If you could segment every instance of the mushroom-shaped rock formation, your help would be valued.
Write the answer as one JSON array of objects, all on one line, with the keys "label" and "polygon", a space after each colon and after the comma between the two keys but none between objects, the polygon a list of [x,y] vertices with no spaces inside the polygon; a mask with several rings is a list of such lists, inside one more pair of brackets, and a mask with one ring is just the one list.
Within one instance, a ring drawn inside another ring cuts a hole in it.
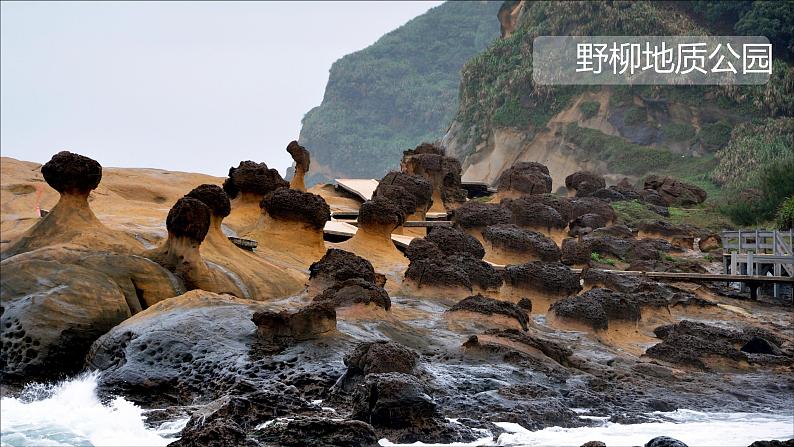
[{"label": "mushroom-shaped rock formation", "polygon": [[300,292],[303,287],[305,280],[305,275],[294,269],[277,265],[238,247],[233,244],[223,232],[221,225],[224,218],[229,215],[231,208],[230,201],[224,190],[217,185],[203,184],[191,191],[185,196],[199,200],[209,207],[211,215],[209,228],[206,236],[200,248],[201,255],[207,260],[236,274],[245,285],[253,299],[262,300],[292,295]]},{"label": "mushroom-shaped rock formation", "polygon": [[578,217],[569,223],[569,235],[573,237],[580,237],[592,233],[594,230],[605,227],[608,225],[607,219],[600,214],[589,213]]},{"label": "mushroom-shaped rock formation", "polygon": [[393,201],[381,196],[362,204],[358,217],[358,228],[355,235],[350,239],[337,245],[341,248],[359,254],[370,261],[378,271],[384,273],[404,269],[407,260],[394,244],[391,238],[391,233],[405,221],[405,215],[403,209]]},{"label": "mushroom-shaped rock formation", "polygon": [[589,236],[579,240],[575,239],[567,239],[563,242],[561,252],[561,262],[567,265],[583,266],[591,263],[592,256],[595,252],[600,258],[615,260],[623,260],[631,246],[631,241],[610,236]]},{"label": "mushroom-shaped rock formation", "polygon": [[175,274],[183,283],[187,290],[198,289],[219,293],[227,293],[240,297],[250,298],[250,293],[235,274],[215,264],[207,264],[202,258],[200,252],[200,246],[208,232],[210,225],[211,213],[209,207],[199,200],[189,197],[183,197],[176,202],[169,212],[166,222],[168,237],[160,246],[152,250],[147,251],[144,255]]},{"label": "mushroom-shaped rock formation", "polygon": [[439,417],[435,403],[427,393],[423,385],[412,375],[394,372],[392,373],[370,374],[365,379],[365,383],[356,388],[354,395],[352,418],[370,423],[375,427],[391,428],[395,429],[427,426],[434,419]]},{"label": "mushroom-shaped rock formation", "polygon": [[605,179],[601,176],[589,171],[578,171],[565,178],[565,185],[569,192],[578,197],[584,197],[592,195],[598,190],[606,188],[606,184]]},{"label": "mushroom-shaped rock formation", "polygon": [[257,335],[263,344],[280,347],[294,342],[314,339],[336,330],[336,313],[333,305],[326,303],[313,303],[294,312],[284,311],[279,312],[271,311],[258,311],[253,314],[252,320],[257,327]]},{"label": "mushroom-shaped rock formation", "polygon": [[[526,311],[513,303],[486,297],[478,294],[463,299],[446,311],[447,315],[452,315],[456,318],[462,316],[468,316],[475,320],[481,320],[484,315],[496,320],[498,326],[513,325],[517,323],[520,328],[526,331],[528,327],[529,318]],[[506,317],[507,323],[504,322]]]},{"label": "mushroom-shaped rock formation", "polygon": [[538,201],[533,200],[534,196],[527,196],[517,199],[506,199],[501,202],[501,206],[511,211],[511,223],[528,230],[540,232],[548,236],[553,240],[558,243],[566,237],[565,230],[567,222],[563,216],[553,207]]},{"label": "mushroom-shaped rock formation", "polygon": [[662,342],[647,349],[646,354],[651,357],[671,363],[691,366],[701,369],[714,369],[726,366],[725,361],[740,363],[749,361],[753,363],[776,363],[791,360],[776,348],[773,353],[753,353],[741,348],[755,338],[762,338],[772,345],[777,345],[781,343],[775,335],[758,327],[747,327],[741,330],[732,330],[687,320],[683,320],[675,324],[657,327],[653,332]]},{"label": "mushroom-shaped rock formation", "polygon": [[496,182],[497,188],[497,196],[500,198],[513,198],[525,195],[543,194],[552,192],[552,179],[546,166],[536,162],[518,162],[501,174]]},{"label": "mushroom-shaped rock formation", "polygon": [[513,224],[501,224],[487,227],[483,232],[486,250],[486,257],[489,261],[499,264],[518,264],[528,261],[560,262],[560,251],[554,241],[541,233],[524,229]]},{"label": "mushroom-shaped rock formation", "polygon": [[602,236],[611,236],[623,239],[631,239],[635,238],[635,234],[633,230],[625,225],[620,224],[618,225],[612,225],[607,227],[603,227],[595,229],[590,234],[595,237]]},{"label": "mushroom-shaped rock formation", "polygon": [[54,379],[62,375],[78,373],[82,367],[82,362],[92,343],[104,333],[131,316],[131,311],[124,294],[117,284],[105,274],[82,266],[61,263],[50,260],[31,260],[17,261],[11,259],[3,262],[0,280],[0,300],[2,304],[0,339],[4,348],[0,352],[0,363],[4,380],[29,380],[33,378]]},{"label": "mushroom-shaped rock formation", "polygon": [[503,274],[505,283],[509,288],[503,295],[512,295],[516,300],[528,296],[533,301],[533,311],[537,313],[545,313],[550,303],[556,301],[560,298],[577,294],[581,289],[579,276],[564,264],[535,261],[519,265],[510,265],[506,267]]},{"label": "mushroom-shaped rock formation", "polygon": [[433,187],[432,204],[431,212],[447,212],[466,202],[467,194],[465,190],[461,188],[461,174],[462,168],[460,162],[455,158],[445,156],[444,150],[438,146],[424,143],[411,150],[404,151],[401,163],[401,169],[404,173],[421,176],[429,181]]},{"label": "mushroom-shaped rock formation", "polygon": [[390,340],[381,340],[383,341],[365,342],[359,343],[352,351],[345,355],[343,360],[348,369],[338,383],[343,390],[350,391],[355,386],[361,383],[364,378],[370,374],[395,373],[414,374],[418,366],[419,356],[416,352],[400,344]]},{"label": "mushroom-shaped rock formation", "polygon": [[261,211],[260,204],[265,195],[278,189],[289,187],[289,183],[283,179],[276,169],[271,169],[264,163],[258,163],[251,161],[242,161],[237,168],[231,167],[227,178],[223,184],[223,189],[232,201],[232,211],[226,220],[227,225],[240,234],[244,234],[251,230],[259,220]]},{"label": "mushroom-shaped rock formation", "polygon": [[643,221],[638,226],[639,231],[638,238],[661,238],[666,240],[678,247],[685,249],[693,249],[696,235],[698,235],[698,231],[692,227],[687,225],[678,225],[665,221]]},{"label": "mushroom-shaped rock formation", "polygon": [[2,259],[47,246],[62,244],[73,244],[97,250],[131,253],[142,249],[141,244],[127,234],[108,228],[99,221],[89,206],[88,199],[89,193],[98,186],[102,177],[102,166],[94,160],[84,156],[66,151],[62,151],[54,155],[51,160],[40,168],[46,182],[60,193],[59,201],[48,213],[17,239],[0,255]]},{"label": "mushroom-shaped rock formation", "polygon": [[704,202],[707,197],[707,193],[700,187],[680,181],[670,177],[662,177],[655,175],[651,175],[646,178],[644,182],[644,189],[657,191],[664,201],[666,205],[674,205],[685,206],[698,204]]},{"label": "mushroom-shaped rock formation", "polygon": [[343,282],[350,279],[360,279],[366,282],[375,284],[376,280],[376,275],[372,264],[367,260],[348,251],[335,248],[329,248],[321,259],[311,264],[309,268],[310,276],[309,293],[319,293],[339,282]]},{"label": "mushroom-shaped rock formation", "polygon": [[482,242],[482,231],[487,227],[493,225],[511,223],[512,215],[509,209],[496,204],[488,204],[474,201],[470,201],[455,209],[450,219],[456,227],[460,228],[473,236]]},{"label": "mushroom-shaped rock formation", "polygon": [[381,307],[385,310],[389,310],[391,306],[391,301],[387,292],[381,287],[373,283],[357,278],[352,278],[335,284],[327,288],[320,294],[313,298],[313,302],[318,303],[328,303],[335,308],[348,307],[357,304],[361,304],[365,305],[370,304]]},{"label": "mushroom-shaped rock formation", "polygon": [[413,196],[414,210],[410,212],[406,212],[406,220],[424,220],[428,211],[433,204],[433,184],[428,180],[421,176],[408,174],[403,172],[389,172],[380,180],[379,185],[375,192],[375,197],[382,195],[401,204],[403,195],[399,189],[392,189],[396,187],[401,187],[409,194]]},{"label": "mushroom-shaped rock formation", "polygon": [[609,322],[613,320],[622,320],[634,323],[640,320],[640,307],[637,302],[630,299],[625,294],[606,289],[594,288],[578,296],[572,296],[564,298],[552,304],[549,310],[558,318],[584,324],[595,330],[605,330],[609,328]]},{"label": "mushroom-shaped rock formation", "polygon": [[298,269],[306,269],[311,263],[324,255],[326,251],[325,243],[323,239],[323,227],[330,218],[330,208],[323,198],[317,195],[288,188],[281,188],[266,195],[261,202],[262,213],[259,220],[251,231],[245,234],[245,237],[259,241],[257,252],[267,258]]},{"label": "mushroom-shaped rock formation", "polygon": [[570,219],[573,220],[586,214],[597,214],[603,217],[608,224],[614,223],[617,219],[617,215],[611,205],[607,202],[594,197],[583,197],[572,200],[572,206]]},{"label": "mushroom-shaped rock formation", "polygon": [[463,297],[475,292],[496,291],[502,284],[502,278],[491,265],[482,260],[484,249],[474,238],[458,230],[449,228],[436,228],[426,237],[413,239],[405,252],[411,263],[405,273],[405,285],[410,293],[438,297],[441,288],[449,297]]},{"label": "mushroom-shaped rock formation", "polygon": [[293,176],[290,182],[290,188],[302,191],[306,190],[304,178],[310,167],[310,152],[296,141],[291,141],[287,146],[286,150],[291,156],[295,164]]}]

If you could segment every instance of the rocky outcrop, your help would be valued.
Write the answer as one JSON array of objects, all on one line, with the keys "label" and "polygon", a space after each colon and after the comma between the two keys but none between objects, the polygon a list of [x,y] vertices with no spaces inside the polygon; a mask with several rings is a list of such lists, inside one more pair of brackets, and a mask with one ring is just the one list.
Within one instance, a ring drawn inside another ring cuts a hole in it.
[{"label": "rocky outcrop", "polygon": [[291,141],[287,146],[286,150],[292,158],[294,163],[294,172],[289,184],[290,188],[302,191],[306,191],[305,180],[305,176],[308,172],[310,168],[310,152],[296,141]]},{"label": "rocky outcrop", "polygon": [[482,234],[488,250],[488,258],[494,262],[502,264],[515,264],[532,260],[537,260],[547,262],[560,262],[560,251],[554,241],[541,233],[521,228],[513,224],[501,224],[487,227]]},{"label": "rocky outcrop", "polygon": [[144,255],[173,273],[181,280],[187,290],[198,289],[219,293],[228,293],[242,298],[250,295],[239,287],[235,279],[222,270],[209,267],[202,258],[199,247],[207,234],[210,226],[210,210],[202,201],[189,197],[183,197],[176,202],[169,212],[166,222],[169,237],[157,248],[147,251]]},{"label": "rocky outcrop", "polygon": [[258,163],[251,161],[241,161],[237,167],[230,167],[227,179],[223,182],[223,189],[232,201],[232,211],[227,220],[227,224],[239,234],[244,235],[252,230],[260,219],[261,209],[260,204],[264,196],[280,188],[289,188],[289,183],[282,178],[276,169],[269,168],[265,163]]},{"label": "rocky outcrop", "polygon": [[208,261],[220,266],[238,277],[240,281],[244,286],[246,297],[258,300],[263,300],[296,294],[303,288],[305,276],[296,270],[276,265],[269,261],[250,252],[241,249],[233,244],[224,233],[222,227],[224,218],[230,214],[231,210],[230,200],[222,188],[216,185],[204,184],[191,191],[185,196],[199,200],[209,207],[211,214],[209,229],[200,247],[200,255]]},{"label": "rocky outcrop", "polygon": [[265,445],[276,445],[288,447],[374,447],[378,446],[378,437],[371,425],[357,420],[341,420],[336,418],[316,417],[289,417],[256,431],[255,439]]},{"label": "rocky outcrop", "polygon": [[375,283],[376,279],[376,275],[373,266],[369,261],[350,252],[344,250],[333,248],[329,248],[321,259],[311,264],[309,268],[311,287],[318,291],[323,291],[328,287],[337,283],[352,279],[360,279],[366,282]]},{"label": "rocky outcrop", "polygon": [[606,289],[594,288],[578,296],[572,296],[564,298],[552,304],[550,309],[556,317],[579,322],[591,327],[595,330],[604,330],[608,329],[610,321],[617,320],[632,322],[638,322],[641,316],[639,304],[624,294]]},{"label": "rocky outcrop", "polygon": [[364,378],[370,374],[396,373],[407,374],[415,374],[419,363],[419,355],[414,351],[398,343],[388,340],[371,342],[364,342],[357,345],[352,351],[345,355],[344,360],[347,370],[337,383],[342,389],[349,392],[357,385],[361,384]]},{"label": "rocky outcrop", "polygon": [[577,294],[581,289],[578,275],[572,272],[570,268],[560,263],[547,263],[536,261],[518,265],[511,265],[506,267],[503,275],[506,284],[521,290],[527,290],[554,297],[563,297]]},{"label": "rocky outcrop", "polygon": [[[746,327],[741,330],[726,329],[694,321],[684,320],[673,325],[661,326],[654,330],[655,335],[663,341],[647,349],[646,355],[672,363],[685,365],[703,369],[720,368],[725,364],[714,358],[735,362],[747,362],[763,364],[791,363],[790,354],[784,354],[777,346],[779,339],[774,335],[760,328]],[[757,339],[763,339],[763,345],[771,348],[760,349],[763,352],[754,352],[754,347],[762,345]]]},{"label": "rocky outcrop", "polygon": [[662,220],[657,221],[643,221],[638,225],[639,233],[639,237],[644,238],[663,238],[667,240],[678,247],[686,249],[690,249],[694,248],[694,240],[698,233],[695,229],[687,225],[678,225]]},{"label": "rocky outcrop", "polygon": [[110,229],[100,222],[91,209],[88,202],[89,195],[100,183],[102,176],[102,166],[94,160],[65,150],[56,154],[40,168],[45,181],[61,195],[58,202],[49,212],[18,238],[11,241],[10,246],[0,254],[0,259],[6,259],[12,256],[44,247],[62,244],[72,244],[96,250],[109,251],[121,253],[134,253],[142,248],[141,244],[126,234]]},{"label": "rocky outcrop", "polygon": [[254,227],[243,236],[256,240],[260,243],[257,249],[267,258],[281,261],[296,268],[305,269],[313,261],[320,258],[326,251],[323,235],[323,227],[330,218],[330,208],[323,198],[318,195],[289,188],[280,188],[265,195],[260,203],[261,211],[259,218]]},{"label": "rocky outcrop", "polygon": [[383,196],[379,196],[362,204],[359,210],[358,219],[358,229],[352,238],[337,245],[342,249],[357,253],[369,260],[380,271],[389,271],[405,266],[405,259],[401,252],[395,246],[391,238],[392,232],[404,223],[406,217],[404,209],[398,204]]},{"label": "rocky outcrop", "polygon": [[453,295],[468,295],[475,291],[483,292],[497,290],[502,284],[502,278],[491,265],[482,260],[484,249],[475,239],[458,229],[434,229],[425,239],[414,238],[405,253],[410,262],[405,274],[405,282],[418,293],[423,288],[430,288],[429,293],[438,288],[442,288]]},{"label": "rocky outcrop", "polygon": [[680,181],[671,177],[662,177],[655,175],[647,176],[644,182],[644,189],[657,191],[667,206],[671,205],[686,206],[698,204],[704,202],[707,197],[707,193],[700,187]]},{"label": "rocky outcrop", "polygon": [[321,293],[313,298],[313,302],[318,303],[327,303],[335,308],[346,307],[356,304],[372,304],[385,310],[389,310],[391,306],[391,301],[387,292],[381,287],[373,283],[357,278],[352,278],[335,284],[327,288]]},{"label": "rocky outcrop", "polygon": [[299,341],[315,339],[336,329],[336,314],[333,304],[326,302],[317,302],[301,308],[294,312],[286,311],[279,312],[267,310],[255,312],[251,319],[257,327],[257,335],[262,343],[279,347]]},{"label": "rocky outcrop", "polygon": [[490,316],[503,316],[511,319],[515,319],[523,330],[528,330],[528,325],[529,319],[525,310],[513,303],[486,297],[478,294],[463,299],[445,312],[453,314],[456,312],[470,312]]},{"label": "rocky outcrop", "polygon": [[461,188],[461,163],[455,158],[446,156],[442,147],[428,143],[424,143],[411,150],[404,151],[401,166],[402,172],[423,177],[433,185],[433,207],[430,211],[441,212],[452,210],[466,201],[467,195],[465,190]]},{"label": "rocky outcrop", "polygon": [[478,231],[490,225],[503,224],[511,223],[511,215],[510,210],[495,204],[489,204],[472,201],[470,201],[454,210],[451,217],[453,224],[465,230],[474,230]]},{"label": "rocky outcrop", "polygon": [[[433,184],[422,176],[408,174],[401,172],[389,172],[379,181],[379,185],[374,194],[374,197],[380,196],[384,196],[402,205],[406,210],[411,207],[407,205],[412,205],[414,210],[406,213],[407,217],[417,212],[416,220],[423,220],[425,214],[433,204]],[[410,199],[403,199],[406,193],[413,197],[413,204],[410,203]],[[399,189],[403,189],[405,193]]]},{"label": "rocky outcrop", "polygon": [[584,197],[592,195],[597,191],[606,188],[606,183],[604,177],[589,171],[578,171],[565,178],[565,185],[569,192],[573,192],[576,197]]},{"label": "rocky outcrop", "polygon": [[609,203],[594,197],[583,197],[581,198],[577,198],[571,201],[572,205],[570,219],[573,220],[581,216],[588,214],[595,214],[601,216],[607,224],[615,223],[617,219],[617,215],[612,207]]},{"label": "rocky outcrop", "polygon": [[688,447],[686,444],[676,439],[665,436],[660,436],[652,439],[647,442],[644,447]]},{"label": "rocky outcrop", "polygon": [[566,227],[567,222],[559,212],[553,207],[536,200],[525,197],[517,199],[506,199],[501,202],[502,206],[510,211],[511,218],[510,222],[526,229],[543,232],[548,235],[553,235],[562,231]]},{"label": "rocky outcrop", "polygon": [[578,217],[569,223],[569,235],[572,237],[580,237],[592,233],[594,230],[605,227],[609,224],[606,217],[602,215],[593,213],[588,213]]},{"label": "rocky outcrop", "polygon": [[536,162],[519,162],[502,172],[496,182],[497,190],[497,196],[500,198],[512,198],[526,195],[552,193],[552,179],[546,166]]}]

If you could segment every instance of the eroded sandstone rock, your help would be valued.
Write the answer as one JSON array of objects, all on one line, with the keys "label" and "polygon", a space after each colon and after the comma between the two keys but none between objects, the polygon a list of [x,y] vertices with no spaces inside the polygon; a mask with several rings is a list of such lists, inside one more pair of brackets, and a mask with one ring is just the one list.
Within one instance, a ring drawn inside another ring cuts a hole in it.
[{"label": "eroded sandstone rock", "polygon": [[516,320],[523,330],[527,331],[529,319],[525,310],[510,302],[502,301],[486,297],[479,294],[463,299],[446,311],[451,313],[463,311],[464,312],[471,312],[486,315],[501,315]]},{"label": "eroded sandstone rock", "polygon": [[356,304],[373,304],[387,310],[391,308],[391,301],[387,292],[381,287],[373,283],[357,278],[352,278],[335,284],[327,288],[320,294],[313,298],[313,302],[320,303],[327,303],[331,305],[335,308],[350,306]]},{"label": "eroded sandstone rock", "polygon": [[288,145],[286,149],[294,161],[295,167],[294,173],[290,183],[290,188],[302,191],[306,190],[304,178],[310,167],[310,152],[296,141],[291,141]]},{"label": "eroded sandstone rock", "polygon": [[503,172],[496,181],[497,193],[500,198],[519,197],[523,195],[543,194],[552,192],[552,179],[546,166],[536,162],[518,162]]},{"label": "eroded sandstone rock", "polygon": [[606,183],[604,177],[589,171],[578,171],[566,177],[565,181],[565,185],[568,190],[575,193],[576,197],[584,197],[592,195],[598,190],[606,188]]},{"label": "eroded sandstone rock", "polygon": [[489,249],[489,258],[501,264],[514,264],[524,262],[528,260],[538,260],[548,262],[558,262],[560,258],[560,251],[554,241],[542,233],[524,229],[512,224],[501,224],[487,227],[483,232],[483,237]]}]

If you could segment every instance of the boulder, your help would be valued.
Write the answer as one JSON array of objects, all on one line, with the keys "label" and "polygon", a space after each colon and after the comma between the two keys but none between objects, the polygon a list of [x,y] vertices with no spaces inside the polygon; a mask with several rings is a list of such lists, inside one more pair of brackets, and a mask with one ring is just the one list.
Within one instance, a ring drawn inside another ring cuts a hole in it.
[{"label": "boulder", "polygon": [[375,427],[392,428],[409,428],[427,425],[432,420],[439,417],[436,404],[426,392],[424,387],[414,376],[402,373],[389,373],[371,374],[366,377],[363,383],[357,386],[354,392],[352,418],[369,423]]},{"label": "boulder", "polygon": [[505,268],[504,273],[504,279],[507,284],[517,288],[530,289],[557,296],[563,296],[574,295],[579,292],[581,288],[578,275],[572,272],[570,268],[563,264],[559,263],[549,263],[536,261],[518,265],[510,265]]},{"label": "boulder", "polygon": [[520,196],[526,194],[541,194],[550,193],[552,189],[552,179],[546,166],[535,162],[519,162],[502,172],[496,182],[497,188],[497,194],[503,197],[514,196]]},{"label": "boulder", "polygon": [[664,201],[666,205],[674,205],[685,206],[698,204],[704,202],[707,197],[707,193],[700,187],[680,181],[670,177],[662,177],[655,175],[651,175],[646,178],[644,182],[644,189],[657,191]]},{"label": "boulder", "polygon": [[571,219],[572,220],[587,214],[596,214],[602,216],[607,223],[613,223],[617,220],[617,216],[611,205],[607,202],[594,197],[583,197],[572,200]]},{"label": "boulder", "polygon": [[401,171],[407,174],[420,176],[429,181],[433,188],[433,194],[434,210],[440,211],[453,209],[467,200],[467,192],[461,188],[461,174],[462,168],[460,162],[455,158],[447,157],[441,147],[426,142],[413,149],[404,151],[401,163]]},{"label": "boulder", "polygon": [[532,259],[548,262],[558,262],[560,259],[560,251],[554,241],[541,233],[521,228],[513,224],[500,224],[487,227],[482,233],[484,239],[494,250],[506,253],[508,258],[528,257]]},{"label": "boulder", "polygon": [[686,444],[676,439],[664,436],[660,436],[652,439],[646,443],[644,447],[688,447]]},{"label": "boulder", "polygon": [[289,188],[281,188],[266,194],[259,205],[263,209],[275,220],[296,221],[301,222],[317,230],[322,230],[326,222],[330,220],[331,216],[329,206],[322,197],[318,195]]},{"label": "boulder", "polygon": [[567,223],[556,209],[548,205],[542,203],[529,201],[522,199],[506,199],[502,201],[502,205],[511,211],[511,221],[509,222],[524,228],[542,230],[549,232],[553,230],[560,230],[566,227]]},{"label": "boulder", "polygon": [[315,339],[336,329],[336,313],[333,305],[328,302],[317,302],[301,308],[294,312],[286,311],[279,312],[267,310],[255,312],[251,319],[257,327],[257,336],[266,343],[270,343],[281,346],[297,341],[301,341]]},{"label": "boulder", "polygon": [[489,204],[473,201],[469,201],[455,209],[451,217],[453,224],[463,229],[476,229],[498,224],[505,224],[510,223],[512,217],[509,210],[496,204]]},{"label": "boulder", "polygon": [[569,223],[569,235],[572,237],[580,237],[591,233],[595,230],[601,228],[606,227],[608,224],[607,218],[600,214],[590,213],[578,217]]},{"label": "boulder", "polygon": [[443,255],[447,256],[457,254],[466,254],[478,259],[482,259],[485,255],[485,251],[481,243],[474,237],[467,233],[455,228],[445,227],[438,227],[432,229],[424,239],[425,241],[433,243]]},{"label": "boulder", "polygon": [[309,268],[310,275],[309,277],[312,282],[321,283],[325,285],[322,289],[335,283],[344,281],[350,279],[361,279],[370,283],[375,283],[375,272],[371,263],[367,260],[350,252],[334,248],[330,248],[320,260],[313,263]]},{"label": "boulder", "polygon": [[93,190],[97,188],[102,178],[102,166],[93,159],[67,151],[63,151],[56,154],[40,168],[46,182],[54,189],[62,194],[88,195]]},{"label": "boulder", "polygon": [[400,205],[386,198],[381,196],[363,203],[360,208],[358,219],[359,229],[376,228],[384,227],[389,229],[389,233],[395,228],[403,224],[406,218],[406,214]]},{"label": "boulder", "polygon": [[387,184],[379,184],[374,193],[373,198],[377,198],[381,197],[389,200],[398,205],[406,216],[409,216],[413,214],[417,211],[417,206],[416,197],[402,186]]},{"label": "boulder", "polygon": [[416,210],[423,213],[430,209],[433,204],[433,184],[423,177],[400,172],[388,172],[379,182],[379,184],[374,196],[383,195],[395,201],[394,197],[390,197],[382,188],[393,187],[401,187],[408,193],[413,196]]},{"label": "boulder", "polygon": [[359,343],[354,349],[344,357],[344,364],[348,367],[346,375],[348,379],[367,376],[369,374],[394,373],[413,374],[418,365],[419,355],[414,351],[400,344],[390,340]]},{"label": "boulder", "polygon": [[604,177],[589,171],[578,171],[565,178],[565,185],[568,190],[575,192],[577,197],[585,197],[591,195],[597,190],[606,188],[606,183]]},{"label": "boulder", "polygon": [[635,322],[640,319],[640,305],[624,294],[606,289],[594,288],[578,296],[570,296],[562,299],[552,304],[550,310],[559,318],[578,321],[591,327],[595,330],[606,330],[609,326],[609,321],[620,320]]},{"label": "boulder", "polygon": [[220,186],[209,184],[202,184],[189,192],[185,197],[196,199],[205,204],[209,209],[212,215],[222,219],[231,213],[231,203],[229,197]]},{"label": "boulder", "polygon": [[331,305],[335,308],[351,306],[355,304],[373,304],[387,310],[391,308],[391,301],[387,292],[381,287],[371,282],[358,278],[352,278],[337,283],[327,288],[321,293],[313,298],[313,302],[318,303],[327,303]]},{"label": "boulder", "polygon": [[460,301],[445,312],[467,311],[486,315],[501,315],[517,321],[523,330],[528,330],[528,325],[529,319],[525,310],[513,303],[486,297],[479,295],[470,296]]},{"label": "boulder", "polygon": [[370,424],[356,420],[343,420],[339,419],[313,416],[285,418],[256,431],[253,435],[260,445],[275,445],[289,447],[378,447],[378,437]]}]

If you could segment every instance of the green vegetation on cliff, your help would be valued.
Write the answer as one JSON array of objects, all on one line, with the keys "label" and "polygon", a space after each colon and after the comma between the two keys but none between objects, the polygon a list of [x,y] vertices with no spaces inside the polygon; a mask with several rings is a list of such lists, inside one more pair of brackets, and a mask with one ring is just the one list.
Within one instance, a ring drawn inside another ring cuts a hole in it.
[{"label": "green vegetation on cliff", "polygon": [[501,2],[466,1],[445,3],[410,21],[401,27],[385,35],[370,47],[344,57],[333,64],[322,104],[308,112],[304,118],[299,142],[311,151],[313,164],[307,182],[316,183],[336,175],[356,177],[379,177],[390,169],[397,168],[402,151],[424,141],[436,141],[445,131],[456,111],[461,69],[465,62],[499,36],[499,23],[496,16]]}]

